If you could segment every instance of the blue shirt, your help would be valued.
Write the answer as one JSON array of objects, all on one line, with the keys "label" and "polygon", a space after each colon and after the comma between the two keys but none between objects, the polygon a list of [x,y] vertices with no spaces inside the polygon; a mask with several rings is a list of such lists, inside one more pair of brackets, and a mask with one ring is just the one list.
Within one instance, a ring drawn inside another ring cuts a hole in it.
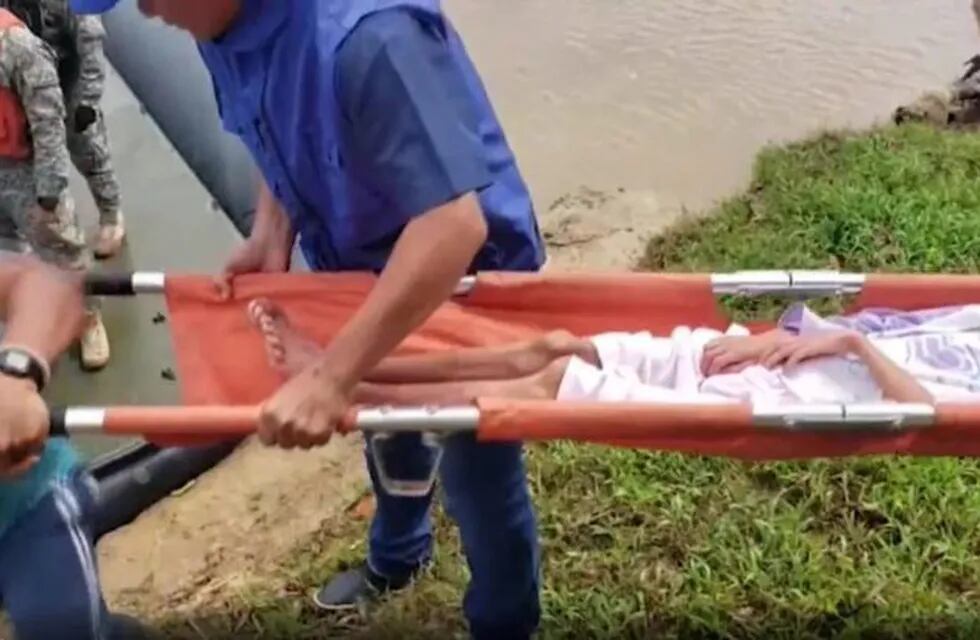
[{"label": "blue shirt", "polygon": [[406,9],[390,9],[370,15],[361,21],[337,52],[337,91],[345,124],[342,134],[351,162],[359,164],[362,171],[369,172],[394,203],[409,217],[418,215],[469,192],[478,191],[492,182],[479,139],[479,121],[466,96],[465,79],[453,62],[439,30],[426,15]]},{"label": "blue shirt", "polygon": [[488,240],[475,259],[473,269],[538,269],[545,255],[528,191],[481,83],[459,39],[431,0],[283,0],[275,2],[243,0],[239,16],[227,33],[213,42],[200,44],[200,52],[211,73],[223,124],[246,143],[270,188],[289,215],[313,270],[381,270],[404,226],[415,217],[468,192],[476,192],[488,222]]}]

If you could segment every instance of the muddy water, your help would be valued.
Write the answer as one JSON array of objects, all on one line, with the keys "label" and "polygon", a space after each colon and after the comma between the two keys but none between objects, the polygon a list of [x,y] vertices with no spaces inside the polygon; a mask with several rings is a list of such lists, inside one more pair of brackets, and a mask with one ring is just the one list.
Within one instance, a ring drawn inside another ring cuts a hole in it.
[{"label": "muddy water", "polygon": [[915,97],[924,89],[943,86],[961,69],[961,63],[980,49],[980,39],[967,0],[862,0],[858,2],[824,2],[813,0],[716,0],[709,2],[653,0],[494,0],[445,0],[481,69],[539,203],[542,207],[578,185],[607,190],[616,187],[649,190],[698,208],[739,187],[746,179],[754,152],[764,143],[797,137],[819,127],[860,126],[887,115],[897,104]]},{"label": "muddy water", "polygon": [[[826,2],[798,0],[719,0],[712,2],[675,2],[644,0],[446,0],[446,5],[480,67],[541,210],[561,195],[583,186],[600,191],[644,192],[698,209],[742,186],[754,154],[763,143],[795,138],[822,127],[862,126],[886,117],[896,105],[949,82],[980,43],[967,0],[862,0],[858,2]],[[206,270],[216,268],[236,237],[229,224],[208,209],[208,196],[144,115],[120,81],[112,75],[105,105],[132,234],[128,254],[113,266],[119,268]],[[165,325],[154,325],[151,318],[163,307],[157,299],[108,301],[106,309],[114,350],[113,364],[103,373],[82,376],[73,362],[64,362],[55,399],[90,404],[175,402],[176,388],[160,374],[173,364]],[[86,220],[93,222],[91,202],[81,198]],[[97,449],[109,446],[105,441],[87,444]]]}]

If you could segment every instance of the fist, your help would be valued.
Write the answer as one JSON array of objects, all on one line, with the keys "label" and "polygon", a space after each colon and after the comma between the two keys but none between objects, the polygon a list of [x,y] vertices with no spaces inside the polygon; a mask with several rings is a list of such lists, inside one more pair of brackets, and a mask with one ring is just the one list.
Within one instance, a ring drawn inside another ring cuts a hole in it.
[{"label": "fist", "polygon": [[261,407],[258,433],[260,441],[269,446],[277,446],[287,449],[298,447],[306,449],[327,444],[335,431],[340,429],[350,404],[348,392],[335,381],[317,371],[314,366],[305,370],[289,381]]}]

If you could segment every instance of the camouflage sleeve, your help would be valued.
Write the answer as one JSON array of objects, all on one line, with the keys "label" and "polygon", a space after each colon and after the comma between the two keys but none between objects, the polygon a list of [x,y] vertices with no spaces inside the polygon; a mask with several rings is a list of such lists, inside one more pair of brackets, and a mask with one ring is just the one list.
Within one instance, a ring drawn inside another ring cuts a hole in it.
[{"label": "camouflage sleeve", "polygon": [[97,107],[102,98],[105,80],[105,71],[103,57],[103,44],[105,33],[102,23],[98,16],[90,15],[84,15],[77,18],[76,45],[79,56],[79,81],[77,93],[79,104],[93,107]]},{"label": "camouflage sleeve", "polygon": [[12,28],[5,35],[4,52],[12,56],[12,72],[11,77],[14,90],[19,96],[28,121],[33,145],[34,175],[37,197],[57,197],[68,188],[69,174],[69,158],[67,148],[65,117],[66,110],[52,50],[26,28]]}]

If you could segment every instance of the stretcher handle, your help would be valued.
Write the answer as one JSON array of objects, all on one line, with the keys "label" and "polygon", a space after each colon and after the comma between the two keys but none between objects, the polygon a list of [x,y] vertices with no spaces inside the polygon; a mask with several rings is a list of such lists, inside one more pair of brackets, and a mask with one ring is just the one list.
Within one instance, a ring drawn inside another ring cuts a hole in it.
[{"label": "stretcher handle", "polygon": [[131,296],[139,294],[159,294],[164,292],[166,283],[166,274],[162,272],[136,271],[137,272],[117,274],[93,273],[87,274],[85,280],[85,291],[88,296]]},{"label": "stretcher handle", "polygon": [[[77,435],[140,436],[156,444],[170,446],[205,443],[248,436],[256,431],[259,418],[259,406],[215,406],[152,406],[52,408],[49,412],[49,427],[51,436],[69,437]],[[480,411],[475,405],[454,407],[370,408],[355,408],[350,411],[338,430],[341,435],[355,431],[386,433],[423,432],[447,435],[477,431],[480,419]]]},{"label": "stretcher handle", "polygon": [[[122,297],[143,294],[160,294],[165,293],[167,276],[164,272],[136,271],[129,273],[106,274],[102,273],[89,273],[85,279],[85,290],[87,295],[94,296],[115,296]],[[461,296],[468,294],[476,284],[476,276],[464,276],[457,285],[453,295]]]}]

